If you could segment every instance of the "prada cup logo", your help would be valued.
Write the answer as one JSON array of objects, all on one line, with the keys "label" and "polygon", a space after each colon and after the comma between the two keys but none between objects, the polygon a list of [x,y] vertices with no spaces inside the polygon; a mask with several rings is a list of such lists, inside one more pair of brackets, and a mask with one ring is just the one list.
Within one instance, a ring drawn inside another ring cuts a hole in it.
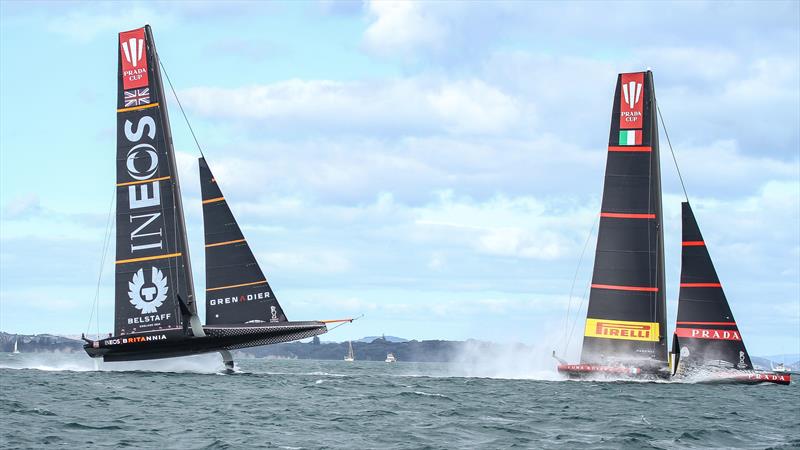
[{"label": "prada cup logo", "polygon": [[142,267],[134,274],[129,284],[129,293],[130,303],[143,314],[156,313],[158,308],[165,302],[168,289],[166,277],[158,268],[152,266],[150,283],[146,283]]},{"label": "prada cup logo", "polygon": [[623,93],[625,102],[627,103],[630,109],[633,109],[635,104],[638,103],[641,95],[642,84],[633,81],[622,85]]},{"label": "prada cup logo", "polygon": [[144,44],[144,39],[131,38],[126,42],[122,42],[123,51],[126,59],[133,67],[137,66],[139,61],[141,61],[142,57],[143,50]]}]

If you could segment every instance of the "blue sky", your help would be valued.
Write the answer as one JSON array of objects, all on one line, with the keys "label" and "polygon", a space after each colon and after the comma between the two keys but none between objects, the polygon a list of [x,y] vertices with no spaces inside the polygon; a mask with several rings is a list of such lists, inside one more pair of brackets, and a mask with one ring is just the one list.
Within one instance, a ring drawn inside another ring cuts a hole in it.
[{"label": "blue sky", "polygon": [[[0,327],[3,331],[77,333],[86,329],[99,270],[104,228],[114,183],[116,33],[151,23],[161,57],[178,91],[211,166],[290,320],[366,316],[326,337],[335,341],[383,333],[402,337],[537,342],[551,347],[562,336],[570,289],[582,249],[599,211],[614,82],[617,73],[653,68],[659,101],[696,214],[747,344],[755,354],[800,352],[800,17],[797,2],[562,3],[520,2],[92,3],[1,2],[0,8]],[[204,290],[201,211],[195,146],[173,100],[169,99],[197,289]],[[669,323],[675,319],[680,256],[680,185],[665,145],[663,166]],[[113,268],[107,264],[101,279],[101,326],[112,328]],[[594,238],[578,271],[576,296],[580,297],[589,281]]]}]

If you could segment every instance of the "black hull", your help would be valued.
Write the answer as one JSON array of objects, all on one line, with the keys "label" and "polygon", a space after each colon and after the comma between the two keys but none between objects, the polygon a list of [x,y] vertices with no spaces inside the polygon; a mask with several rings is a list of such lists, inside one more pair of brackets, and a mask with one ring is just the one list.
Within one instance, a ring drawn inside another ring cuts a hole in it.
[{"label": "black hull", "polygon": [[565,375],[572,380],[611,380],[618,381],[622,380],[641,381],[654,381],[667,380],[669,377],[669,372],[657,367],[643,367],[625,366],[619,365],[609,366],[586,364],[559,364],[557,369],[560,374]]},{"label": "black hull", "polygon": [[252,347],[292,341],[322,334],[328,331],[325,323],[313,321],[311,322],[283,322],[269,325],[259,324],[248,325],[208,326],[203,327],[206,336],[198,337],[184,334],[183,330],[170,330],[132,335],[116,336],[88,343],[83,347],[88,355],[93,358],[102,357],[105,362],[147,360],[186,356]]}]

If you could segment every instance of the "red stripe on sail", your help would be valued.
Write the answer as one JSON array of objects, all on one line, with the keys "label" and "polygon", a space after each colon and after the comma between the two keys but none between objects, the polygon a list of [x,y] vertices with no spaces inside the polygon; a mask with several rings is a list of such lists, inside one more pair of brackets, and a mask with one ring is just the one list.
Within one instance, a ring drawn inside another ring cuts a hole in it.
[{"label": "red stripe on sail", "polygon": [[720,288],[722,287],[720,283],[680,283],[680,287],[695,288]]},{"label": "red stripe on sail", "polygon": [[659,288],[655,287],[628,286],[618,285],[593,284],[590,287],[598,289],[618,290],[629,291],[652,292],[658,292]]},{"label": "red stripe on sail", "polygon": [[652,148],[649,146],[609,146],[608,149],[609,152],[652,152]]},{"label": "red stripe on sail", "polygon": [[675,324],[680,325],[710,325],[731,326],[736,326],[736,322],[680,322],[680,321]]},{"label": "red stripe on sail", "polygon": [[643,219],[654,219],[656,218],[655,214],[639,214],[623,213],[601,212],[600,217],[613,218],[620,218]]},{"label": "red stripe on sail", "polygon": [[691,246],[705,246],[705,245],[704,241],[683,241],[682,244],[682,246],[686,247]]}]

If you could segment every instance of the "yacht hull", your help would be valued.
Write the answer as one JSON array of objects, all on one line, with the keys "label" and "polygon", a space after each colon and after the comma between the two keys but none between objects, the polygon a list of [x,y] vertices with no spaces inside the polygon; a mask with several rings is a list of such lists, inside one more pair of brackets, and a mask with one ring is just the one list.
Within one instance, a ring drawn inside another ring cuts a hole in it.
[{"label": "yacht hull", "polygon": [[185,356],[239,349],[292,341],[322,334],[328,331],[325,323],[314,321],[307,322],[283,322],[272,324],[251,324],[204,326],[203,330],[206,336],[193,336],[180,329],[167,330],[131,335],[114,336],[101,340],[88,342],[84,347],[88,355],[94,358],[102,357],[105,362],[146,360]]},{"label": "yacht hull", "polygon": [[570,379],[580,380],[585,379],[597,380],[598,379],[611,379],[616,380],[625,379],[645,381],[649,381],[662,380],[668,378],[667,372],[650,367],[645,367],[623,366],[619,365],[609,366],[589,364],[559,364],[557,369],[560,374],[565,375]]},{"label": "yacht hull", "polygon": [[791,381],[791,375],[787,373],[759,371],[732,371],[728,372],[709,373],[700,375],[694,375],[690,374],[686,375],[673,377],[673,380],[704,384],[748,384],[753,385],[758,384],[769,383],[781,385],[789,385]]}]

